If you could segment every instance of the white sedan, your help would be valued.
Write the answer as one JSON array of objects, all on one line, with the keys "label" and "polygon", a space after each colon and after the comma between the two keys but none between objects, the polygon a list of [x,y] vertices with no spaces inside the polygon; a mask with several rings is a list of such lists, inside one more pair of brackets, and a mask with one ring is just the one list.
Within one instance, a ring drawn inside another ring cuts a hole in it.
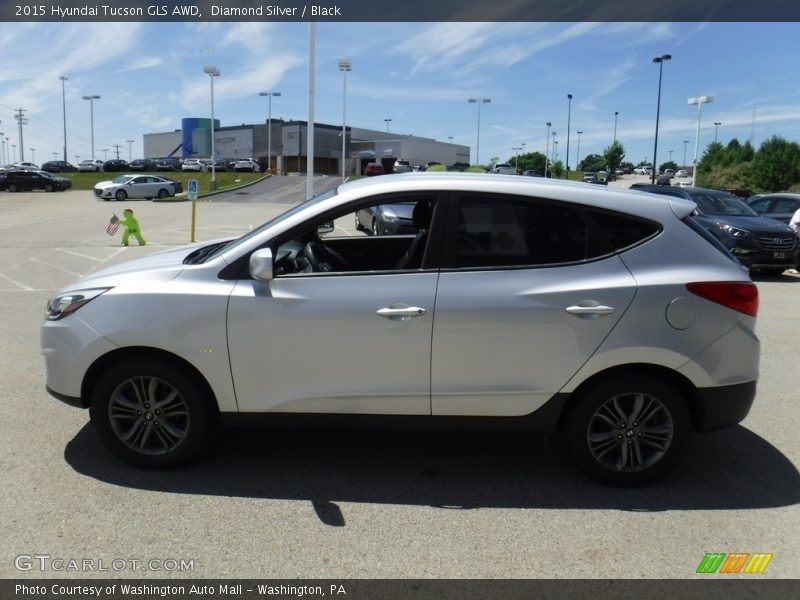
[{"label": "white sedan", "polygon": [[98,172],[103,171],[103,167],[104,161],[97,159],[87,159],[80,162],[77,166],[78,172]]},{"label": "white sedan", "polygon": [[187,159],[182,162],[181,169],[183,171],[189,171],[204,172],[208,170],[207,166],[202,160],[198,159]]},{"label": "white sedan", "polygon": [[105,200],[112,200],[123,201],[127,199],[143,198],[149,200],[156,197],[162,199],[173,196],[183,191],[181,182],[159,176],[138,174],[119,175],[113,180],[100,182],[94,186],[94,193],[96,197]]}]

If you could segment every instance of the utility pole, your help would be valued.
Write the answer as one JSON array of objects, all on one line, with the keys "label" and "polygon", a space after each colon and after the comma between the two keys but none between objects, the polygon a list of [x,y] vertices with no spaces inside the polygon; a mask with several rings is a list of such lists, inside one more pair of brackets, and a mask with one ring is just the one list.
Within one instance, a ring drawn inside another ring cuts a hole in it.
[{"label": "utility pole", "polygon": [[26,112],[26,109],[18,108],[15,118],[18,122],[19,126],[19,134],[20,162],[24,162],[23,130],[23,126],[29,122],[24,118],[23,113]]},{"label": "utility pole", "polygon": [[116,151],[116,158],[119,159],[119,152],[120,146],[119,144],[115,144],[114,147]]}]

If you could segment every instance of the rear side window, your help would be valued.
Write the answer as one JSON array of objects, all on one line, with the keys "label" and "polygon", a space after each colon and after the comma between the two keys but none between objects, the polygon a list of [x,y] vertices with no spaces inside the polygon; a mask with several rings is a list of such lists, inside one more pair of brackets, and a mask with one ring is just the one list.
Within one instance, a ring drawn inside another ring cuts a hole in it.
[{"label": "rear side window", "polygon": [[661,230],[658,223],[629,215],[597,209],[586,209],[588,213],[600,230],[613,251],[618,252],[635,245],[655,235]]},{"label": "rear side window", "polygon": [[701,223],[697,221],[693,215],[690,215],[681,220],[683,222],[702,237],[730,260],[736,264],[740,264],[737,258],[729,251],[727,247],[705,228]]}]

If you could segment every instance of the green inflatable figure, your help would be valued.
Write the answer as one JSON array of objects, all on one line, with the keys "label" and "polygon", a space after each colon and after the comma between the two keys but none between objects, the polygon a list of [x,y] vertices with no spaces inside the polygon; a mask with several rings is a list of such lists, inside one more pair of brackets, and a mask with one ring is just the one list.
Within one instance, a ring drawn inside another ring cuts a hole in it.
[{"label": "green inflatable figure", "polygon": [[129,246],[128,242],[130,235],[133,235],[137,240],[140,246],[146,245],[146,241],[142,237],[139,224],[133,213],[132,209],[129,208],[124,210],[123,214],[123,218],[118,221],[119,225],[124,227],[125,229],[122,236],[122,246]]}]

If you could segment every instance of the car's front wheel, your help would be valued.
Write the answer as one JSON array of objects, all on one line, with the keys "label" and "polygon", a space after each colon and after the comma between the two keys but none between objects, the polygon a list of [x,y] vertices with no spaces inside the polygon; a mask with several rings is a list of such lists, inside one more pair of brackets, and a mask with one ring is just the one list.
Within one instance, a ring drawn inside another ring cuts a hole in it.
[{"label": "car's front wheel", "polygon": [[53,192],[54,190],[54,186],[51,184],[46,184],[44,188],[45,191],[48,192]]},{"label": "car's front wheel", "polygon": [[652,377],[631,375],[608,380],[588,389],[580,397],[566,424],[566,439],[570,452],[578,466],[593,479],[613,485],[642,485],[660,478],[674,466],[690,436],[690,415],[684,399],[672,386]]},{"label": "car's front wheel", "polygon": [[150,360],[131,360],[116,364],[105,370],[95,386],[91,398],[90,410],[91,420],[103,442],[117,457],[135,466],[157,468],[173,467],[187,462],[199,454],[207,445],[214,429],[216,412],[212,407],[212,402],[203,386],[185,370],[165,362]]},{"label": "car's front wheel", "polygon": [[127,193],[123,190],[117,190],[115,193],[115,199],[118,201],[122,201],[126,200],[127,196]]}]

